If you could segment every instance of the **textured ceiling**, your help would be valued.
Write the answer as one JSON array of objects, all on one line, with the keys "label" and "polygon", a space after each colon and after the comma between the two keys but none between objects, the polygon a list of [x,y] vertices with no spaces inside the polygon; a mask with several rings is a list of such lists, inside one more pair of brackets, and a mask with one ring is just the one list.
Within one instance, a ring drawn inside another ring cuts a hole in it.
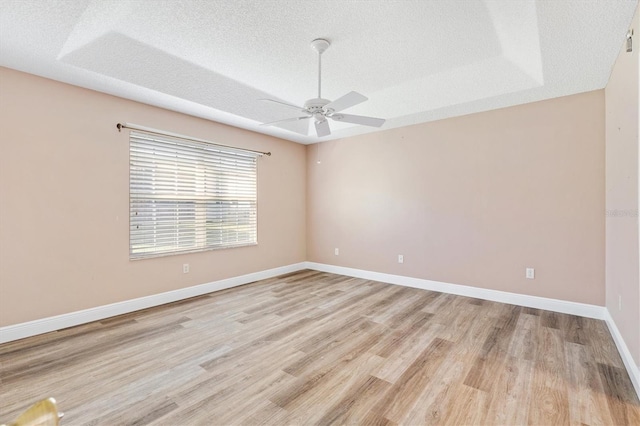
[{"label": "textured ceiling", "polygon": [[[208,1],[188,0],[0,0],[0,65],[130,99],[304,143],[332,139],[604,88],[637,4],[637,0],[405,0],[333,1],[273,0],[253,1],[231,0]],[[385,118],[388,122],[380,129],[331,121],[332,135],[318,139],[309,121],[286,123],[279,127],[262,127],[258,124],[292,116],[289,108],[258,101],[261,97],[277,99],[298,105],[317,95],[317,54],[308,46],[310,41],[321,36],[333,44],[323,56],[323,98],[333,100],[355,89],[370,99],[344,112]]]}]

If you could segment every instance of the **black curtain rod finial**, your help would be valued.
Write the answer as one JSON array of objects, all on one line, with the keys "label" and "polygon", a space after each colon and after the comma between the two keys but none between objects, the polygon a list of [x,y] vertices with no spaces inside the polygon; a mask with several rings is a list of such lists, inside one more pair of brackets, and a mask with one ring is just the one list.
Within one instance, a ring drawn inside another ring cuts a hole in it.
[{"label": "black curtain rod finial", "polygon": [[123,127],[121,123],[117,123],[116,128],[117,126],[118,131],[121,132],[122,128]]}]

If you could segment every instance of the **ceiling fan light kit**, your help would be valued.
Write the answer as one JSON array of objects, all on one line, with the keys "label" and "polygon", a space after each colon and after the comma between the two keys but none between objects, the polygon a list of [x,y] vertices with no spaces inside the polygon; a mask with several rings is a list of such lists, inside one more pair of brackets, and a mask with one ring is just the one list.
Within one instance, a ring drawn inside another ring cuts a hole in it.
[{"label": "ceiling fan light kit", "polygon": [[330,44],[328,40],[319,38],[312,41],[311,46],[318,54],[318,97],[306,101],[303,107],[298,106],[271,99],[259,99],[261,100],[275,103],[293,108],[304,114],[303,116],[293,117],[262,124],[264,126],[276,125],[281,123],[309,119],[313,118],[315,122],[316,133],[318,137],[327,136],[331,134],[329,123],[327,119],[338,121],[375,127],[381,127],[386,120],[378,118],[347,114],[336,114],[339,112],[368,100],[368,98],[354,91],[350,92],[334,101],[322,98],[321,93],[321,74],[322,54],[329,48]]}]

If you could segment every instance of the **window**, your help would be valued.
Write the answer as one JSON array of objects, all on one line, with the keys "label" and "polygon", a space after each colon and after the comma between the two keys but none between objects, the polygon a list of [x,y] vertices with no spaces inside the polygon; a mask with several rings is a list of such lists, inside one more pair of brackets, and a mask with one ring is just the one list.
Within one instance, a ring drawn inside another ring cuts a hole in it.
[{"label": "window", "polygon": [[130,135],[130,258],[135,259],[163,255],[257,244],[257,154],[190,140],[132,131]]}]

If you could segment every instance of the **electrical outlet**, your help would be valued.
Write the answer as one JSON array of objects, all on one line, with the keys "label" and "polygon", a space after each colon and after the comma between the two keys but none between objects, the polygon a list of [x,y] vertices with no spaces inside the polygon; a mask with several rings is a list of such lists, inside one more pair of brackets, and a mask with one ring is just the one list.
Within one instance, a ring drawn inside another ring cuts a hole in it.
[{"label": "electrical outlet", "polygon": [[402,264],[404,261],[404,256],[402,255],[398,255],[398,263]]},{"label": "electrical outlet", "polygon": [[535,272],[534,268],[526,268],[526,272],[525,277],[528,279],[534,279],[535,277]]},{"label": "electrical outlet", "polygon": [[185,274],[190,272],[190,268],[189,264],[183,264],[183,273],[185,273]]},{"label": "electrical outlet", "polygon": [[334,251],[335,256],[338,256],[339,254],[339,248],[335,248]]},{"label": "electrical outlet", "polygon": [[620,294],[619,296],[619,311],[623,310],[622,309],[622,299]]}]

